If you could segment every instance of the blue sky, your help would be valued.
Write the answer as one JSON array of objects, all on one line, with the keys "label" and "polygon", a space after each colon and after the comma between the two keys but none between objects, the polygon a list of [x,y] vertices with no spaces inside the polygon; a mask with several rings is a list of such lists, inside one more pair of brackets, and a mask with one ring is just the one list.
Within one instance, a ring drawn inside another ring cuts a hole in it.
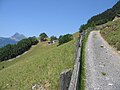
[{"label": "blue sky", "polygon": [[41,33],[44,32],[48,34],[48,36],[55,35],[57,36],[69,33],[72,33],[77,32],[80,25],[86,23],[88,19],[92,16],[100,13],[107,9],[112,7],[118,0],[0,0],[0,37],[9,37],[15,33],[17,33],[15,32],[21,33],[28,37],[29,36],[37,36]]}]

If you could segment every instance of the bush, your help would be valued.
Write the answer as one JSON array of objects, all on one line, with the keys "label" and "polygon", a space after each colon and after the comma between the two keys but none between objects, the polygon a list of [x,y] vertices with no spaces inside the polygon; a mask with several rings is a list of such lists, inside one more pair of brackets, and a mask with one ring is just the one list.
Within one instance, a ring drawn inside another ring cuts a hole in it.
[{"label": "bush", "polygon": [[50,38],[50,42],[51,41],[57,40],[57,37],[55,36],[51,36]]},{"label": "bush", "polygon": [[46,33],[42,33],[39,35],[40,41],[47,41],[46,37],[47,39],[48,37]]},{"label": "bush", "polygon": [[70,34],[67,34],[63,36],[60,36],[58,40],[59,40],[59,45],[60,45],[67,42],[71,41],[73,38],[74,37]]},{"label": "bush", "polygon": [[9,59],[14,58],[19,55],[20,55],[26,51],[29,50],[32,45],[36,45],[38,42],[37,38],[35,37],[28,37],[30,38],[23,39],[16,44],[13,45],[9,44],[2,48],[0,48],[0,61],[5,61]]},{"label": "bush", "polygon": [[116,45],[117,50],[120,50],[120,42],[117,42]]}]

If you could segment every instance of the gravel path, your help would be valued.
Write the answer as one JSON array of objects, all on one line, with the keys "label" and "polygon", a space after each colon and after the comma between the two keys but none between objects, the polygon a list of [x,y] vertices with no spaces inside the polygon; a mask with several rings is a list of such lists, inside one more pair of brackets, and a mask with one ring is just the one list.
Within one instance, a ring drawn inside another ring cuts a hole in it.
[{"label": "gravel path", "polygon": [[86,90],[120,90],[120,55],[117,54],[107,43],[101,36],[99,32],[100,31],[92,31],[89,36],[88,39],[88,41],[86,45],[85,61],[86,67]]}]

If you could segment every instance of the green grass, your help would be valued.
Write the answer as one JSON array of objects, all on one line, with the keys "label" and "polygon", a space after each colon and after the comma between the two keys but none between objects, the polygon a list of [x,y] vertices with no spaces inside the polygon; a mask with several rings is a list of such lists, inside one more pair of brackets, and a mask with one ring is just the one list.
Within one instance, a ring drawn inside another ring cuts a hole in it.
[{"label": "green grass", "polygon": [[86,80],[85,82],[86,77],[85,68],[85,53],[86,41],[87,43],[89,33],[86,35],[85,36],[83,40],[82,54],[81,66],[80,69],[81,67],[80,74],[80,90],[85,90],[86,84]]},{"label": "green grass", "polygon": [[120,50],[120,19],[117,20],[113,22],[114,21],[106,23],[100,32],[101,32],[101,34],[103,37],[107,42],[118,50]]},{"label": "green grass", "polygon": [[105,72],[101,72],[103,76],[106,76],[106,73]]},{"label": "green grass", "polygon": [[[69,68],[73,69],[74,64],[75,60],[75,50],[76,36],[75,39],[65,44],[58,47],[57,48],[57,44],[51,45],[50,46],[45,43],[40,43],[36,46],[32,48],[29,52],[21,56],[20,57],[13,60],[12,61],[0,62],[0,90],[30,90],[32,85],[35,84],[39,84],[45,87],[45,89],[52,90],[59,90],[59,83],[60,73],[66,69],[70,69]],[[78,35],[77,33],[75,36]],[[5,66],[4,67],[4,68],[1,67]]]}]

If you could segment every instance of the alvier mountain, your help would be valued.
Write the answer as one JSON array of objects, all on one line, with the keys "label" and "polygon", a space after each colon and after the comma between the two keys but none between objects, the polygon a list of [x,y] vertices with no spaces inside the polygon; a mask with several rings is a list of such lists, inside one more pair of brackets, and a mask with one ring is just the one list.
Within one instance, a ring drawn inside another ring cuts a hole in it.
[{"label": "alvier mountain", "polygon": [[0,47],[2,47],[8,44],[14,44],[23,39],[26,38],[23,34],[15,33],[14,35],[8,38],[2,37],[0,37]]},{"label": "alvier mountain", "polygon": [[12,37],[11,35],[11,39],[16,40],[14,41],[19,41],[25,38],[26,38],[23,34],[15,33]]}]

